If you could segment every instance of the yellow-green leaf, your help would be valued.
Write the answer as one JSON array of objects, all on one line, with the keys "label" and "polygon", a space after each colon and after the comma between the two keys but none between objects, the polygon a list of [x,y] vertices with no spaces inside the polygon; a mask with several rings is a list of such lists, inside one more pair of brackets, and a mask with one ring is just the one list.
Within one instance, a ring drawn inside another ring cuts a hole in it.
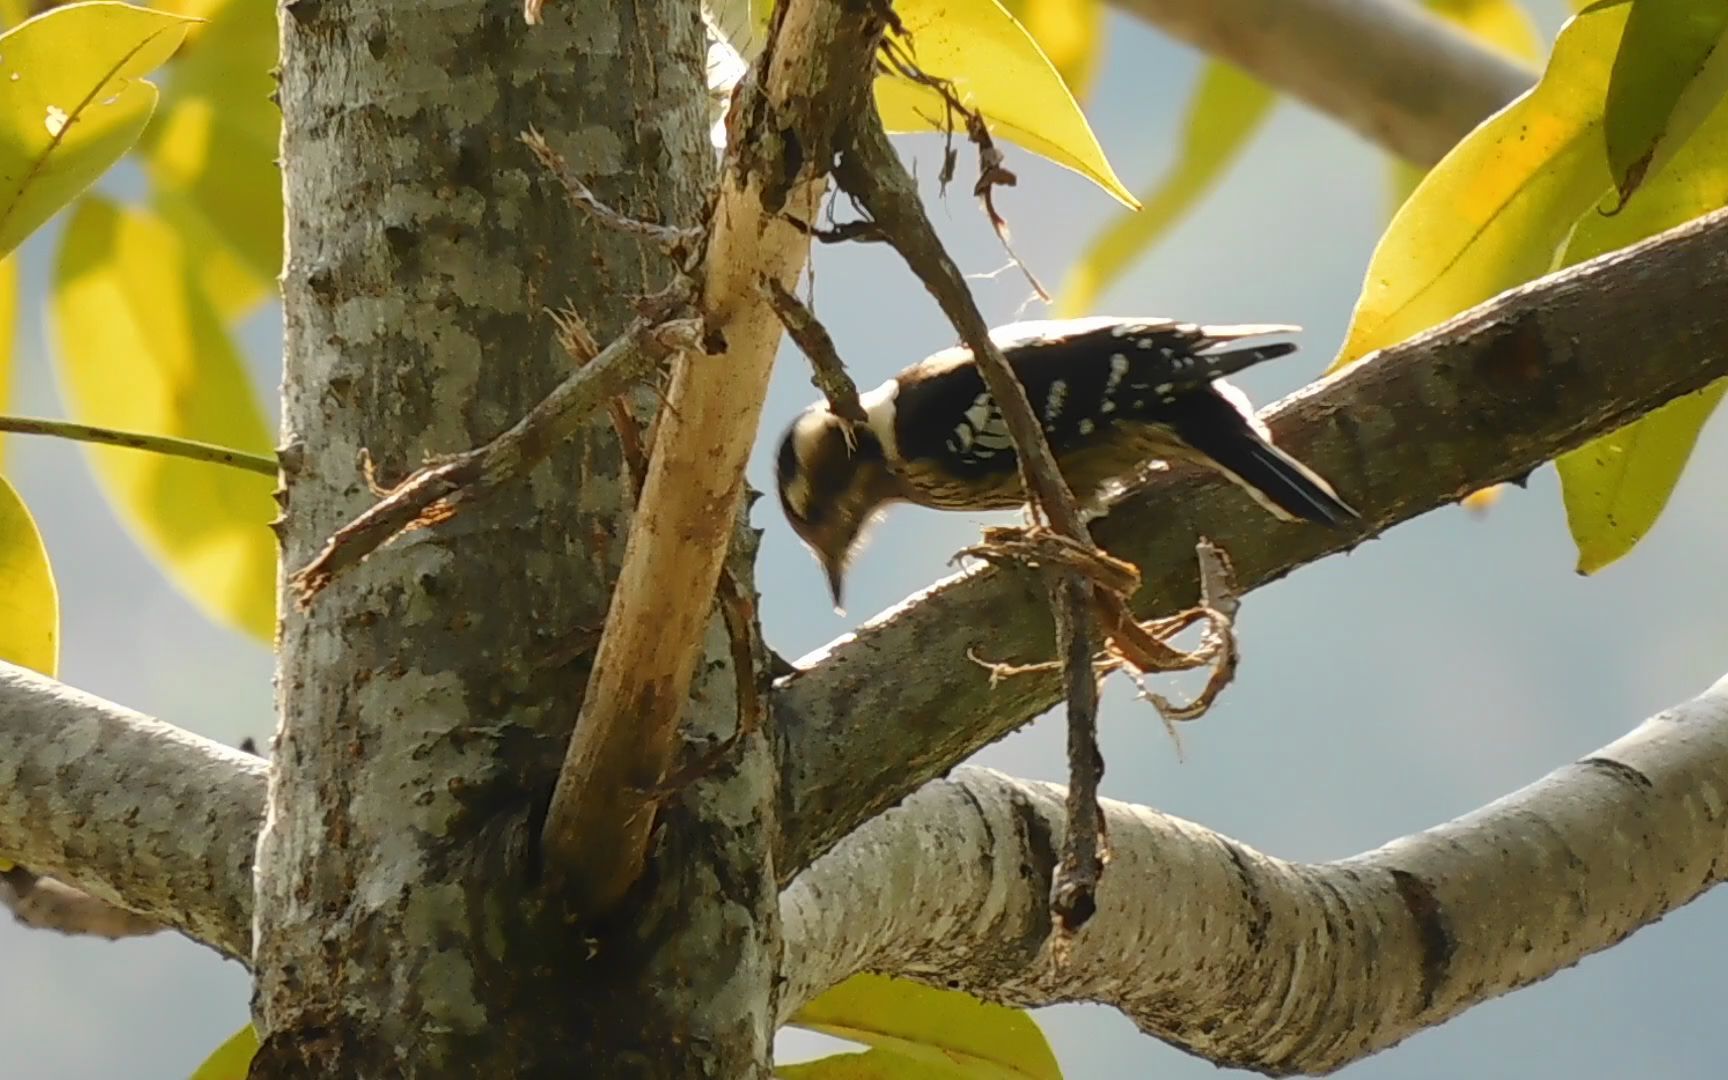
[{"label": "yellow-green leaf", "polygon": [[1728,390],[1728,383],[1721,382],[1670,402],[1635,422],[1558,459],[1568,524],[1578,550],[1577,571],[1591,575],[1626,554],[1646,535],[1664,509],[1706,421]]},{"label": "yellow-green leaf", "polygon": [[1630,198],[1648,174],[1681,145],[1728,90],[1728,48],[1721,47],[1728,30],[1728,4],[1720,0],[1636,0],[1613,66],[1606,97],[1605,134],[1608,158],[1622,202]]},{"label": "yellow-green leaf", "polygon": [[938,1063],[920,1061],[884,1050],[874,1049],[865,1052],[838,1054],[802,1063],[775,1066],[773,1074],[778,1080],[972,1080],[976,1077],[998,1075],[990,1072],[980,1073],[963,1060]]},{"label": "yellow-green leaf", "polygon": [[[1514,0],[1422,0],[1430,11],[1456,26],[1478,42],[1521,61],[1534,62],[1540,58],[1543,44],[1534,22],[1522,5]],[[1427,171],[1427,167],[1414,165],[1392,156],[1388,163],[1389,172],[1390,208],[1393,212],[1408,198]]]},{"label": "yellow-green leaf", "polygon": [[1025,1012],[979,1001],[965,994],[872,975],[859,975],[840,984],[797,1011],[790,1024],[853,1041],[931,1066],[964,1066],[969,1072],[940,1074],[995,1080],[1060,1080],[1061,1072],[1044,1034]]},{"label": "yellow-green leaf", "polygon": [[1097,71],[1102,54],[1104,14],[1102,0],[1004,0],[1004,6],[1032,35],[1063,79],[1075,98],[1083,100],[1087,95]]},{"label": "yellow-green leaf", "polygon": [[274,162],[279,142],[279,112],[269,99],[273,87],[270,72],[277,56],[277,21],[273,5],[255,0],[205,0],[210,22],[197,28],[171,68],[166,85],[165,106],[142,140],[145,163],[154,187],[156,208],[181,233],[187,245],[203,253],[199,267],[205,290],[225,317],[242,314],[272,290],[281,265],[283,226],[280,176]]},{"label": "yellow-green leaf", "polygon": [[[68,225],[55,273],[51,309],[62,385],[74,419],[98,425],[199,440],[249,452],[270,454],[271,442],[259,398],[211,303],[197,288],[195,256],[154,214],[92,198],[83,201]],[[88,450],[101,486],[132,533],[201,609],[213,617],[269,641],[274,629],[275,543],[266,525],[275,516],[271,479],[254,473],[127,449],[95,447]]]},{"label": "yellow-green leaf", "polygon": [[249,1024],[238,1031],[213,1052],[191,1076],[189,1080],[245,1080],[249,1071],[250,1064],[258,1048],[258,1042],[254,1028]]},{"label": "yellow-green leaf", "polygon": [[59,620],[57,593],[45,547],[31,515],[13,488],[0,476],[0,660],[53,676],[57,669]]},{"label": "yellow-green leaf", "polygon": [[1088,313],[1103,292],[1152,247],[1213,188],[1261,126],[1277,97],[1263,84],[1228,64],[1213,60],[1204,71],[1189,105],[1181,143],[1173,167],[1141,196],[1142,209],[1120,213],[1091,243],[1069,272],[1058,297],[1058,311],[1065,317]]},{"label": "yellow-green leaf", "polygon": [[[13,372],[16,352],[19,279],[16,256],[0,256],[0,415],[11,410]],[[0,433],[0,465],[4,464],[6,435]]]},{"label": "yellow-green leaf", "polygon": [[[1720,383],[1674,402],[1557,460],[1569,527],[1579,551],[1578,571],[1590,574],[1623,556],[1653,527],[1676,485],[1703,426],[1728,387]],[[1567,266],[1642,240],[1728,203],[1728,102],[1720,102],[1660,170],[1650,173],[1642,189],[1614,215],[1590,214],[1581,219],[1560,260]],[[1674,349],[1688,355],[1697,346],[1678,334],[1668,338],[1657,332],[1646,343],[1651,354]]]},{"label": "yellow-green leaf", "polygon": [[118,3],[85,3],[61,6],[29,20],[0,37],[0,255],[5,254],[81,192],[134,144],[156,106],[157,90],[142,77],[167,60],[182,41],[190,22],[181,17]]},{"label": "yellow-green leaf", "polygon": [[[920,71],[952,81],[962,101],[982,112],[994,134],[1088,177],[1127,206],[1138,205],[1116,175],[1068,87],[1025,28],[995,0],[902,0],[894,6],[910,35],[908,42]],[[935,91],[893,74],[875,81],[875,96],[885,124],[891,132],[944,130],[946,111],[942,98]]]},{"label": "yellow-green leaf", "polygon": [[1336,368],[1378,349],[1405,339],[1499,293],[1540,276],[1552,268],[1558,249],[1582,214],[1593,209],[1612,185],[1601,137],[1603,91],[1630,5],[1624,2],[1597,6],[1571,20],[1561,33],[1543,77],[1535,87],[1471,133],[1432,170],[1396,214],[1376,248]]}]

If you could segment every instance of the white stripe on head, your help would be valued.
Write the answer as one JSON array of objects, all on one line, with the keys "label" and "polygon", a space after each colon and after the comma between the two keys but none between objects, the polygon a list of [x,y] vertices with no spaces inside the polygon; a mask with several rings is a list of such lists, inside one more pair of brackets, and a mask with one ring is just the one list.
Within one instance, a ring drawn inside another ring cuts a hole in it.
[{"label": "white stripe on head", "polygon": [[898,460],[898,451],[894,428],[895,402],[899,387],[898,379],[891,378],[877,387],[859,396],[860,403],[866,414],[868,426],[877,437],[889,461]]}]

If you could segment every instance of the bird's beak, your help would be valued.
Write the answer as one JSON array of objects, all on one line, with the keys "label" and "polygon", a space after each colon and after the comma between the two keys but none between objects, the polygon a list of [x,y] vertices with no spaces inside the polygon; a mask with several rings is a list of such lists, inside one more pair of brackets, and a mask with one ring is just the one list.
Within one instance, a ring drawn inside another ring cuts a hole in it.
[{"label": "bird's beak", "polygon": [[837,614],[845,614],[842,603],[843,587],[844,563],[840,560],[824,556],[822,560],[827,577]]}]

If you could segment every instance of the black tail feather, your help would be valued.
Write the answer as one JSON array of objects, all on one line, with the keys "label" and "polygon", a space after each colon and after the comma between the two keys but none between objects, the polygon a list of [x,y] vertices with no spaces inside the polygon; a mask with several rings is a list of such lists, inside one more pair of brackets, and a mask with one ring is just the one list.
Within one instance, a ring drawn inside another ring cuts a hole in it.
[{"label": "black tail feather", "polygon": [[1201,354],[1206,365],[1206,378],[1213,379],[1227,377],[1265,361],[1284,356],[1296,351],[1297,344],[1289,342],[1280,342],[1263,345],[1249,346],[1219,351],[1207,351]]},{"label": "black tail feather", "polygon": [[1177,434],[1213,467],[1244,488],[1255,500],[1275,515],[1286,520],[1305,520],[1333,527],[1349,526],[1361,516],[1338,496],[1331,486],[1311,469],[1265,440],[1235,408],[1219,397],[1220,408],[1205,410],[1213,415],[1181,424]]}]

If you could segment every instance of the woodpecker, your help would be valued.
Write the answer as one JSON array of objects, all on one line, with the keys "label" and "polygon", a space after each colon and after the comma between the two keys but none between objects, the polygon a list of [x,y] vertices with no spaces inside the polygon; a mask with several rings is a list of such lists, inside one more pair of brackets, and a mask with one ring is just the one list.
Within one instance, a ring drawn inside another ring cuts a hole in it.
[{"label": "woodpecker", "polygon": [[[1359,517],[1323,478],[1275,446],[1243,393],[1222,377],[1296,350],[1288,341],[1235,347],[1240,340],[1297,331],[1290,325],[1203,326],[1162,319],[1098,317],[1011,324],[990,332],[1023,387],[1065,478],[1078,498],[1095,510],[1103,497],[1154,460],[1190,460],[1231,478],[1275,517],[1340,527]],[[797,534],[820,560],[839,608],[845,569],[865,527],[883,507],[898,500],[940,509],[972,511],[1011,508],[1025,502],[1011,436],[969,348],[958,346],[936,352],[859,398],[868,419],[862,424],[841,419],[823,402],[808,407],[785,432],[777,457],[777,484],[783,511]]]}]

